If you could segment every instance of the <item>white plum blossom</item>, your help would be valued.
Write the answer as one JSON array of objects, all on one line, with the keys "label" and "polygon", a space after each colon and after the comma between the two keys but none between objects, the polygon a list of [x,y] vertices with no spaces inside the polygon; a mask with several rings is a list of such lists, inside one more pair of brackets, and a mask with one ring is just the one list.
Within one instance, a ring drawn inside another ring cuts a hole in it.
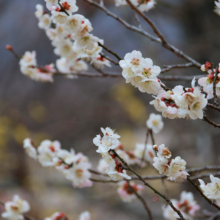
[{"label": "white plum blossom", "polygon": [[164,158],[169,159],[172,155],[168,148],[164,146],[166,145],[162,144],[160,146],[154,145],[153,147],[157,152],[157,156],[160,158]]},{"label": "white plum blossom", "polygon": [[153,65],[153,61],[149,58],[144,59],[142,56],[141,52],[137,51],[132,51],[131,53],[127,53],[124,58],[124,59],[119,62],[120,67],[123,69],[122,74],[125,79],[126,79],[126,83],[130,83],[134,86],[138,88],[141,92],[147,92],[147,93],[156,95],[161,88],[160,83],[157,77],[160,73],[161,71],[160,67],[156,66]]},{"label": "white plum blossom", "polygon": [[77,78],[77,77],[78,76],[73,74],[75,73],[87,70],[88,69],[88,65],[82,60],[76,59],[77,60],[70,59],[72,60],[68,60],[67,58],[61,57],[63,58],[58,59],[56,62],[57,69],[62,73],[67,75],[68,76],[74,76],[72,77]]},{"label": "white plum blossom", "polygon": [[117,134],[111,129],[107,127],[106,129],[102,128],[101,127],[102,134],[103,132],[103,137],[102,137],[99,135],[98,135],[93,139],[93,143],[99,148],[96,151],[96,152],[101,153],[105,153],[112,149],[115,149],[120,143],[118,139],[121,137]]},{"label": "white plum blossom", "polygon": [[147,126],[150,130],[151,128],[153,132],[157,134],[158,133],[163,129],[164,125],[164,123],[163,123],[161,115],[156,114],[152,113],[151,113],[149,118],[146,123]]},{"label": "white plum blossom", "polygon": [[65,24],[65,22],[66,22],[68,17],[64,12],[52,11],[52,19],[55,24]]},{"label": "white plum blossom", "polygon": [[[192,193],[183,191],[180,196],[180,201],[178,201],[175,199],[171,199],[172,204],[173,202],[174,207],[181,211],[181,212],[183,216],[186,220],[193,220],[194,218],[195,212],[200,209],[200,207],[194,199],[194,197]],[[165,219],[170,220],[175,220],[179,217],[177,213],[168,205],[163,205],[162,207],[163,211],[163,215]]]},{"label": "white plum blossom", "polygon": [[37,4],[36,6],[36,10],[35,15],[37,18],[41,18],[44,14],[44,9],[42,5],[41,4]]},{"label": "white plum blossom", "polygon": [[185,171],[186,169],[186,161],[182,159],[180,158],[182,157],[176,157],[175,159],[169,160],[171,156],[171,153],[168,148],[165,147],[165,145],[160,145],[159,148],[156,144],[154,147],[155,151],[157,151],[157,157],[154,157],[153,162],[154,160],[153,166],[158,170],[160,174],[163,174],[167,176],[169,180],[179,182],[187,178],[187,175],[190,175]]},{"label": "white plum blossom", "polygon": [[23,146],[27,154],[32,158],[36,160],[37,158],[37,152],[36,148],[33,143],[33,142],[30,138],[26,138],[23,142]]},{"label": "white plum blossom", "polygon": [[172,181],[182,181],[182,180],[187,178],[187,175],[190,175],[185,171],[186,169],[186,161],[182,159],[179,156],[177,157],[176,158],[171,160],[171,162],[169,166],[169,170],[168,179]]},{"label": "white plum blossom", "polygon": [[74,13],[74,12],[78,11],[78,7],[76,5],[76,0],[60,0],[60,3],[65,10],[70,13]]},{"label": "white plum blossom", "polygon": [[58,4],[58,0],[45,0],[47,9],[51,11],[51,10],[56,9],[59,5]]},{"label": "white plum blossom", "polygon": [[[155,154],[155,150],[154,152],[153,145],[151,144],[146,144],[148,145],[137,143],[136,143],[134,152],[134,156],[140,160],[142,160],[144,154],[144,159],[144,160],[152,164],[153,163],[153,159],[156,155]],[[144,151],[145,152],[145,156],[144,153]]]},{"label": "white plum blossom", "polygon": [[93,184],[91,180],[90,181],[91,173],[87,170],[91,168],[91,164],[88,162],[77,162],[73,164],[73,166],[68,169],[64,170],[63,172],[67,179],[71,180],[73,182],[73,186],[76,187],[82,188],[87,187],[91,187]]},{"label": "white plum blossom", "polygon": [[136,184],[133,182],[122,181],[118,183],[119,187],[117,190],[118,193],[123,202],[131,202],[137,198],[134,192],[132,191],[134,191],[139,194],[141,194],[142,190],[143,190],[143,186],[138,184]]},{"label": "white plum blossom", "polygon": [[220,14],[220,1],[218,0],[219,1],[215,1],[215,7],[214,12],[218,14],[219,16]]},{"label": "white plum blossom", "polygon": [[205,184],[203,180],[199,179],[200,185],[200,187],[205,195],[210,199],[216,201],[219,206],[220,204],[220,179],[216,177],[215,177],[212,175],[210,175],[210,178],[211,182],[207,184]]},{"label": "white plum blossom", "polygon": [[22,69],[23,68],[31,66],[36,66],[37,63],[36,58],[36,52],[34,51],[32,52],[26,51],[24,55],[22,57],[19,63]]},{"label": "white plum blossom", "polygon": [[91,219],[90,214],[88,211],[84,211],[86,212],[81,213],[79,217],[79,220],[90,220]]},{"label": "white plum blossom", "polygon": [[168,166],[169,160],[165,158],[155,157],[154,158],[153,162],[154,160],[153,166],[158,170],[160,174],[169,175],[169,164]]},{"label": "white plum blossom", "polygon": [[18,195],[14,195],[13,200],[5,203],[5,212],[2,213],[1,216],[10,220],[23,220],[24,218],[23,214],[29,211],[30,210],[30,206],[28,202],[24,200],[21,199]]},{"label": "white plum blossom", "polygon": [[55,141],[53,142],[49,140],[43,140],[37,150],[39,155],[38,156],[38,160],[41,164],[41,165],[45,167],[48,166],[53,166],[55,165],[54,158],[57,157],[57,153],[59,152],[61,148],[60,148],[61,146],[59,141]]},{"label": "white plum blossom", "polygon": [[107,169],[108,169],[109,165],[106,161],[105,159],[101,159],[100,158],[99,163],[97,167],[97,170],[101,173],[106,173]]},{"label": "white plum blossom", "polygon": [[43,16],[39,18],[39,20],[38,27],[42,29],[48,29],[50,27],[51,23],[51,17],[47,14],[43,14],[45,15],[41,15]]}]

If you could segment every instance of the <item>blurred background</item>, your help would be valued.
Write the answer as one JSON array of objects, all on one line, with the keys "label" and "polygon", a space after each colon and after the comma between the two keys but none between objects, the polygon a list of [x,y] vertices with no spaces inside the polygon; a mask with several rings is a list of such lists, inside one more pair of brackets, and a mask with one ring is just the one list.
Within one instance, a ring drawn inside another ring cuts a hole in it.
[{"label": "blurred background", "polygon": [[[134,149],[136,142],[143,143],[145,139],[146,123],[150,113],[156,113],[155,109],[148,104],[152,99],[151,95],[141,93],[122,79],[105,78],[101,79],[81,78],[74,80],[57,77],[54,83],[37,83],[22,75],[19,70],[18,61],[5,48],[5,44],[11,44],[21,56],[26,51],[37,51],[38,64],[42,65],[55,62],[57,58],[53,53],[53,49],[43,30],[39,29],[34,14],[36,4],[44,4],[44,0],[0,0],[0,134],[0,200],[4,202],[10,200],[15,193],[29,201],[31,208],[30,215],[36,219],[43,219],[58,211],[65,212],[72,220],[85,210],[91,211],[92,219],[118,220],[147,218],[146,212],[138,200],[131,204],[126,204],[122,202],[116,192],[117,186],[113,184],[106,184],[98,183],[87,189],[75,189],[68,180],[64,179],[62,175],[54,169],[44,168],[26,155],[23,149],[23,140],[28,137],[32,138],[37,145],[44,139],[59,140],[64,149],[74,148],[76,152],[82,152],[89,157],[95,170],[100,157],[95,151],[95,147],[92,142],[93,137],[100,132],[100,127],[112,127],[119,134],[126,149]],[[148,14],[164,34],[168,41],[201,63],[212,61],[217,65],[219,61],[220,47],[220,17],[213,12],[214,6],[214,0],[181,0],[177,1],[167,0],[157,0],[157,5]],[[186,160],[188,168],[209,165],[219,164],[219,149],[220,135],[219,130],[200,120],[193,121],[185,119],[174,120],[164,119],[165,126],[161,133],[155,136],[157,144],[164,144],[171,149],[174,156],[180,156]],[[144,57],[151,57],[155,64],[159,66],[185,62],[157,44],[138,34],[130,31],[98,9],[82,1],[78,0],[79,12],[91,20],[94,29],[93,34],[105,40],[105,45],[123,57],[127,53],[135,49],[141,51]],[[128,7],[115,8],[113,0],[103,0],[107,7],[127,21],[136,25],[133,11]],[[153,211],[155,219],[161,219],[163,201],[157,200],[152,192],[146,188],[144,192],[144,196]],[[193,187],[186,183],[176,184],[165,182],[170,198],[179,199],[180,191],[194,191]],[[195,68],[171,70],[167,75],[197,75],[202,73]],[[195,196],[198,202],[203,208],[213,209],[195,192]],[[215,111],[209,110],[208,117],[220,124],[220,119]],[[168,82],[166,86],[171,87],[180,84],[190,87],[190,82]],[[140,172],[144,175],[156,174],[157,172],[149,167]],[[151,182],[155,187],[163,192],[164,188],[160,180]],[[119,66],[112,69],[106,68],[106,71],[120,72]],[[143,28],[152,33],[151,29],[141,20]]]}]

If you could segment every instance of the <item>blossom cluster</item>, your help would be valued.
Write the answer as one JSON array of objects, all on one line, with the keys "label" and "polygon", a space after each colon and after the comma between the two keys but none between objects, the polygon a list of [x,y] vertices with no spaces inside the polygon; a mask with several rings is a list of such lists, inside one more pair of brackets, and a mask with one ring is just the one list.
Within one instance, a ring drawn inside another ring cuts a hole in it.
[{"label": "blossom cluster", "polygon": [[135,198],[136,200],[136,196],[135,193],[140,194],[141,194],[142,190],[143,190],[143,186],[138,184],[133,183],[135,182],[130,181],[129,183],[126,181],[122,181],[118,183],[119,187],[117,190],[118,193],[123,202],[132,202]]},{"label": "blossom cluster", "polygon": [[[25,218],[24,214],[30,211],[30,206],[28,202],[22,199],[17,195],[14,195],[13,200],[11,201],[6,202],[4,206],[5,208],[5,212],[2,213],[1,216],[10,220],[24,220]],[[60,220],[64,219],[69,220],[65,213],[60,212],[56,212],[50,217],[45,218],[45,220]],[[90,220],[90,213],[87,211],[84,212],[79,215],[79,220]]]},{"label": "blossom cluster", "polygon": [[203,94],[200,90],[200,88],[195,86],[195,81],[193,78],[191,88],[184,88],[183,86],[179,85],[175,87],[173,88],[175,89],[164,91],[166,90],[162,89],[158,92],[157,97],[156,96],[154,100],[149,103],[154,106],[156,110],[162,113],[163,117],[167,117],[171,119],[179,118],[183,118],[187,117],[194,120],[199,118],[200,119],[204,118],[203,117],[203,111],[207,104],[207,99],[205,98],[205,94]]},{"label": "blossom cluster", "polygon": [[121,137],[117,134],[111,129],[107,127],[106,129],[102,128],[101,129],[101,130],[103,134],[102,138],[101,135],[97,135],[93,140],[94,146],[95,144],[98,148],[96,152],[101,154],[103,159],[101,162],[99,170],[103,170],[110,176],[112,180],[118,181],[123,179],[123,178],[127,179],[131,179],[131,177],[127,175],[126,171],[123,167],[121,163],[117,159],[116,155],[115,154],[112,150],[113,150],[119,146],[120,144],[119,140],[117,140]]},{"label": "blossom cluster", "polygon": [[207,184],[206,183],[205,184],[203,180],[199,179],[200,185],[200,187],[205,195],[210,199],[215,201],[219,206],[220,204],[220,179],[216,177],[215,177],[212,175],[210,175],[210,178],[211,182]]},{"label": "blossom cluster", "polygon": [[139,51],[135,51],[135,50],[130,53],[127,53],[124,58],[124,59],[119,62],[120,67],[123,69],[122,74],[125,79],[126,79],[126,83],[130,83],[134,86],[138,88],[141,92],[147,92],[147,93],[156,95],[161,88],[160,81],[157,77],[159,75],[161,71],[160,67],[156,66],[153,65],[153,61],[149,58],[144,58],[142,57],[142,53]]},{"label": "blossom cluster", "polygon": [[43,67],[39,67],[37,66],[36,53],[35,51],[31,52],[27,51],[21,58],[19,63],[21,72],[25,75],[36,81],[45,82],[53,82],[53,73],[56,72],[55,67],[54,69],[54,64],[50,64]]},{"label": "blossom cluster", "polygon": [[62,173],[64,174],[65,178],[72,181],[74,187],[88,187],[92,186],[92,181],[90,181],[91,174],[88,170],[91,168],[91,164],[86,156],[81,153],[76,154],[74,150],[69,151],[61,149],[61,145],[59,141],[54,141],[46,140],[42,141],[40,145],[37,147],[34,145],[31,139],[28,138],[24,140],[24,147],[28,155],[36,160],[38,160],[43,167],[49,167],[53,166]]},{"label": "blossom cluster", "polygon": [[216,95],[219,99],[220,97],[220,74],[219,70],[220,68],[214,69],[212,69],[212,66],[210,62],[206,62],[206,64],[202,65],[201,70],[203,71],[207,71],[208,75],[205,77],[200,78],[198,81],[199,85],[202,87],[204,92],[207,93],[207,99],[211,99],[214,98],[213,86],[215,77],[215,74],[217,74],[216,81]]},{"label": "blossom cluster", "polygon": [[[180,196],[180,201],[178,201],[175,199],[171,199],[172,204],[173,202],[174,207],[181,211],[181,212],[183,216],[186,220],[193,220],[194,218],[195,213],[200,207],[194,199],[194,197],[192,193],[183,191]],[[163,211],[163,215],[165,219],[170,220],[174,220],[178,219],[179,216],[178,215],[169,205],[167,206],[165,205],[162,207]]]},{"label": "blossom cluster", "polygon": [[153,162],[154,160],[153,166],[158,170],[160,174],[163,174],[167,176],[168,178],[168,180],[175,181],[179,182],[187,178],[187,175],[190,175],[185,171],[186,169],[186,161],[182,159],[179,156],[174,159],[170,160],[171,156],[172,156],[171,153],[167,147],[166,148],[164,144],[160,145],[161,146],[154,145],[154,149],[157,153],[157,157],[154,157]]},{"label": "blossom cluster", "polygon": [[[155,0],[131,0],[131,3],[136,6],[139,6],[138,9],[143,12],[146,11],[148,11],[154,7],[156,3]],[[127,5],[127,4],[126,0],[115,0],[115,4],[116,6],[120,6]]]},{"label": "blossom cluster", "polygon": [[[111,67],[110,62],[101,55],[102,49],[99,45],[99,43],[103,44],[104,41],[95,36],[90,33],[93,29],[90,21],[80,14],[73,14],[78,11],[75,0],[45,0],[47,8],[51,13],[51,15],[44,10],[43,6],[39,4],[36,6],[36,10],[35,15],[39,21],[38,24],[39,28],[44,29],[48,37],[51,41],[54,48],[54,53],[61,57],[56,62],[56,66],[60,73],[65,75],[70,78],[74,78],[74,74],[75,75],[80,72],[88,69],[87,62],[92,63],[95,67],[101,68],[105,65]],[[53,81],[53,75],[55,71],[48,70],[44,68],[36,68],[36,60],[31,67],[32,68],[25,69],[21,62],[20,63],[22,73],[38,81],[51,82]],[[25,59],[24,55],[22,59],[23,60]],[[45,74],[41,77],[40,74]]]}]

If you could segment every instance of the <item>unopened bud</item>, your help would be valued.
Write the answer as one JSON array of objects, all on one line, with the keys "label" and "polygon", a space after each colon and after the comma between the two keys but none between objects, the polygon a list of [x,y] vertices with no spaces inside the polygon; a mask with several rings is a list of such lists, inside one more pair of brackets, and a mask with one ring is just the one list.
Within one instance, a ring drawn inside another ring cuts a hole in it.
[{"label": "unopened bud", "polygon": [[6,45],[5,49],[8,50],[13,50],[12,46],[10,45]]}]

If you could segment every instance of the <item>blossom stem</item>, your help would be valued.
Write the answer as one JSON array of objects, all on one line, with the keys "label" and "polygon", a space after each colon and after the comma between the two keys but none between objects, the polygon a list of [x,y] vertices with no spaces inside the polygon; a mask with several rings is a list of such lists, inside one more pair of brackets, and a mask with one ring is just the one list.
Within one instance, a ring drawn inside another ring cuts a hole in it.
[{"label": "blossom stem", "polygon": [[220,128],[220,124],[216,124],[216,123],[208,119],[206,115],[205,117],[204,115],[203,120],[207,122],[213,126],[217,128]]},{"label": "blossom stem", "polygon": [[163,195],[152,186],[145,181],[142,177],[143,176],[141,176],[132,169],[121,157],[117,154],[115,150],[112,150],[112,152],[116,155],[127,168],[141,180],[144,184],[145,185],[150,188],[150,189],[154,191],[154,193],[155,193],[165,200],[170,206],[179,216],[181,220],[185,220],[185,219],[180,211],[180,210],[177,209],[173,204],[165,195]]},{"label": "blossom stem", "polygon": [[152,214],[146,202],[142,196],[140,195],[130,186],[129,181],[127,181],[129,185],[129,188],[136,196],[141,202],[146,210],[148,214],[149,218],[149,220],[153,220]]},{"label": "blossom stem", "polygon": [[116,53],[112,51],[108,48],[99,42],[98,41],[98,45],[114,56],[120,61],[121,60],[123,59]]}]

